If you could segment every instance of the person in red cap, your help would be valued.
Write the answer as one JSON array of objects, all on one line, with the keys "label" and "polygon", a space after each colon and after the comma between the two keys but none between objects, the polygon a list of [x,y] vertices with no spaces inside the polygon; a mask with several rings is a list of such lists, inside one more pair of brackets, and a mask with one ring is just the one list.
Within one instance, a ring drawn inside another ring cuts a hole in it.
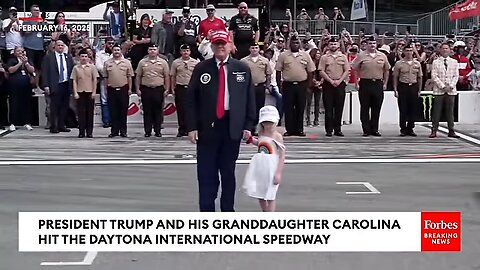
[{"label": "person in red cap", "polygon": [[200,211],[215,211],[215,202],[220,184],[219,171],[221,175],[222,192],[221,199],[221,212],[233,212],[236,187],[235,168],[238,157],[241,139],[249,139],[255,124],[256,113],[255,104],[255,95],[250,68],[244,63],[230,57],[231,45],[228,31],[216,31],[210,36],[212,50],[214,54],[213,58],[203,61],[196,65],[193,71],[187,91],[185,104],[186,116],[186,126],[191,142],[197,144],[197,174],[199,186],[199,205]]},{"label": "person in red cap", "polygon": [[204,38],[208,38],[208,33],[211,31],[217,31],[221,30],[226,31],[226,25],[225,21],[220,18],[216,17],[215,14],[216,10],[214,5],[210,4],[206,7],[207,18],[206,18],[199,23],[198,34],[199,32],[198,39],[199,44]]}]

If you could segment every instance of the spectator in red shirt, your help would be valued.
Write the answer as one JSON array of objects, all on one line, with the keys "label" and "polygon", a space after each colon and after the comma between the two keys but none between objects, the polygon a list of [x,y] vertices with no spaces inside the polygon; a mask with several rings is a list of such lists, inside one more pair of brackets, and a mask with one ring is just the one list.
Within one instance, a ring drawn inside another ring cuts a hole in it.
[{"label": "spectator in red shirt", "polygon": [[459,67],[459,79],[457,85],[457,90],[461,91],[464,90],[469,90],[469,83],[468,78],[472,70],[471,64],[469,58],[465,56],[465,50],[466,44],[462,41],[458,41],[454,43],[454,48],[455,54],[451,57],[456,60],[457,60]]},{"label": "spectator in red shirt", "polygon": [[201,42],[204,38],[208,38],[208,33],[211,31],[217,31],[219,30],[223,31],[227,31],[226,28],[225,21],[219,18],[215,17],[215,6],[211,4],[208,4],[206,10],[207,14],[207,18],[201,21],[199,25],[199,29],[198,42]]}]

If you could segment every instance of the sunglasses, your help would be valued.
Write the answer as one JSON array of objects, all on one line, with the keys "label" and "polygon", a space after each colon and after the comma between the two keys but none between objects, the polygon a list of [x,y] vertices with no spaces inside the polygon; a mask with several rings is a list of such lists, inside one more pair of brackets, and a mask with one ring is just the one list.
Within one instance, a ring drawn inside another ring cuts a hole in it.
[{"label": "sunglasses", "polygon": [[239,7],[239,9],[247,9],[247,7]]}]

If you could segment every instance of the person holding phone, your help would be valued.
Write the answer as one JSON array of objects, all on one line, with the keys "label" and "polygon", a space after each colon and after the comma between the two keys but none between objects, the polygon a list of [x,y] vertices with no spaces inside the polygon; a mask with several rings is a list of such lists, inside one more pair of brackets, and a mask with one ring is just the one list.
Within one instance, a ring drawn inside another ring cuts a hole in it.
[{"label": "person holding phone", "polygon": [[4,56],[6,62],[7,58],[14,57],[13,53],[15,48],[18,47],[23,46],[23,39],[19,30],[21,22],[18,18],[17,10],[14,6],[9,9],[9,18],[5,19],[2,26],[6,36],[6,45],[7,55]]}]

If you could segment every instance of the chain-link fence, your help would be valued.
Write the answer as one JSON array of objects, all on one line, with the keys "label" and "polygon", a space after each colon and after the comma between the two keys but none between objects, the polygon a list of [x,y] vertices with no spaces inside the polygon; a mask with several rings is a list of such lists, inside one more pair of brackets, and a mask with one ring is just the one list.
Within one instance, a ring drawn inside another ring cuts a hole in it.
[{"label": "chain-link fence", "polygon": [[477,29],[479,25],[479,17],[473,17],[452,21],[449,20],[449,12],[452,7],[457,4],[453,4],[421,18],[417,21],[418,29],[418,34],[423,35],[437,35],[454,34],[467,33]]}]

